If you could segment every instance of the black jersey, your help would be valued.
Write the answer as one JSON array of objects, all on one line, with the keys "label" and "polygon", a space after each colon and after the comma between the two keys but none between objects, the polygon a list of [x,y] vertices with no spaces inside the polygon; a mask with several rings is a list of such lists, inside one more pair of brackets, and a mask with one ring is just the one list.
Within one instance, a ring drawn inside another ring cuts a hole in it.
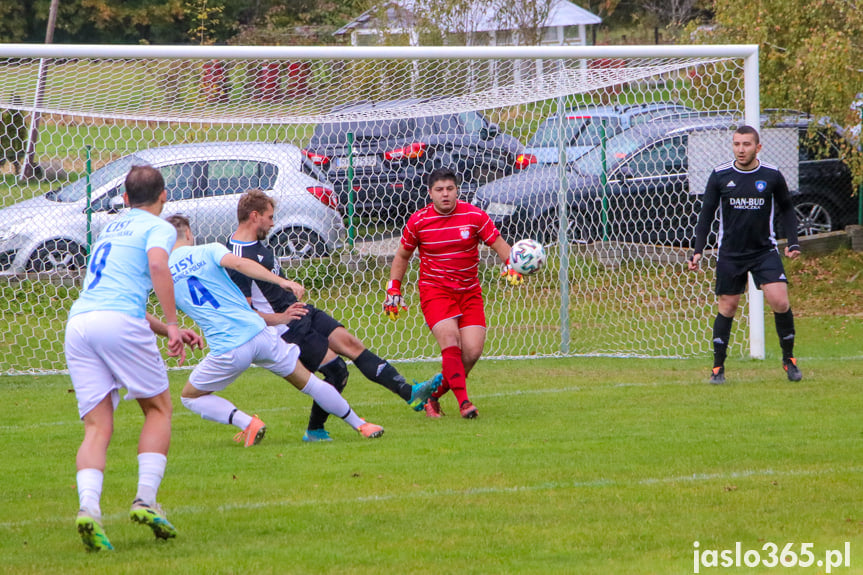
[{"label": "black jersey", "polygon": [[790,195],[785,179],[776,167],[760,162],[757,168],[749,171],[740,171],[732,161],[716,167],[709,177],[703,197],[703,206],[697,223],[694,253],[702,253],[718,206],[720,211],[719,250],[719,258],[745,259],[758,256],[776,247],[774,227],[774,210],[778,207],[788,238],[788,246],[797,246],[797,222]]},{"label": "black jersey", "polygon": [[[252,307],[264,313],[281,313],[298,300],[292,291],[284,289],[273,283],[254,280],[234,270],[229,269],[228,272],[231,278],[247,298],[251,298]],[[281,277],[285,277],[272,249],[258,241],[252,242],[243,242],[231,239],[227,243],[228,248],[235,255],[256,261]]]}]

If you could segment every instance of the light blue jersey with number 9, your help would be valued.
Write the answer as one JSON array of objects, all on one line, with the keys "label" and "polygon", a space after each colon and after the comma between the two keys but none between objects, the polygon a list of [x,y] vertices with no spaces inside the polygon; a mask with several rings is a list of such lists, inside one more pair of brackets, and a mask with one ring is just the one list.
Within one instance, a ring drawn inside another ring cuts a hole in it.
[{"label": "light blue jersey with number 9", "polygon": [[199,246],[181,246],[174,250],[169,259],[174,285],[176,306],[193,319],[203,331],[212,354],[219,355],[232,350],[252,339],[266,327],[266,323],[250,306],[245,297],[220,264],[222,258],[230,252],[221,244],[212,243]]},{"label": "light blue jersey with number 9", "polygon": [[126,214],[111,223],[103,229],[92,248],[81,294],[70,310],[70,316],[92,311],[118,311],[137,318],[145,317],[146,305],[152,286],[147,253],[150,249],[159,248],[170,254],[176,240],[176,231],[171,224],[148,212],[133,208]]}]

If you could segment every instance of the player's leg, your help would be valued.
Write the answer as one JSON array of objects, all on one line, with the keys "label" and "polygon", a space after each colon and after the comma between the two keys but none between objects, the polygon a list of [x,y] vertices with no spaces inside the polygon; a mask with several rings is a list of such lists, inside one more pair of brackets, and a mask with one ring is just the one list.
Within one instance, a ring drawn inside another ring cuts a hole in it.
[{"label": "player's leg", "polygon": [[[335,352],[329,349],[329,342],[326,336],[315,331],[312,325],[312,318],[309,314],[317,310],[312,306],[306,305],[307,313],[301,318],[292,322],[290,328],[280,336],[285,342],[299,346],[299,360],[309,371],[313,372],[321,370],[324,379],[341,394],[347,382],[347,367]],[[329,413],[313,401],[310,413],[308,426],[302,438],[304,442],[332,441],[324,427],[328,417]]]},{"label": "player's leg", "polygon": [[459,305],[461,315],[458,320],[461,336],[462,359],[467,377],[481,356],[483,351],[486,337],[486,319],[484,309],[484,303],[480,289],[473,292],[461,294]]},{"label": "player's leg", "polygon": [[300,350],[298,346],[286,343],[271,330],[265,330],[253,339],[257,347],[255,363],[284,378],[300,391],[311,397],[326,411],[342,419],[365,437],[370,438],[380,437],[384,431],[382,427],[365,421],[356,414],[347,402],[334,387],[316,377],[299,360]]},{"label": "player's leg", "polygon": [[776,250],[772,250],[759,259],[753,267],[752,272],[755,283],[763,291],[765,299],[773,311],[775,324],[782,352],[783,368],[790,381],[799,381],[803,378],[794,355],[795,331],[793,314],[791,310],[787,286],[787,280],[781,258]]},{"label": "player's leg", "polygon": [[476,416],[476,411],[469,399],[466,388],[466,372],[462,357],[462,343],[461,338],[462,334],[458,326],[458,320],[454,318],[440,321],[432,328],[432,332],[441,350],[442,360],[442,371],[444,379],[448,384],[455,396],[463,417],[472,418]]},{"label": "player's leg", "polygon": [[111,348],[116,342],[116,321],[125,322],[123,314],[106,314],[102,312],[92,312],[73,316],[67,323],[65,334],[64,350],[77,401],[79,416],[84,424],[84,437],[76,455],[76,480],[79,496],[79,509],[76,519],[76,529],[87,549],[93,551],[113,549],[102,527],[100,502],[103,484],[107,450],[113,433],[114,422],[113,415],[119,401],[118,384],[109,364],[103,359],[103,355],[111,356],[122,351]]},{"label": "player's leg", "polygon": [[727,351],[734,319],[742,293],[745,291],[748,281],[748,268],[725,260],[720,259],[717,263],[715,292],[718,300],[718,312],[714,321],[712,339],[714,356],[713,365],[709,380],[713,384],[720,384],[725,383],[725,369],[724,364],[727,357]]},{"label": "player's leg", "polygon": [[782,352],[783,367],[789,380],[799,382],[802,378],[802,373],[797,365],[797,361],[794,356],[795,330],[794,319],[789,300],[786,282],[774,282],[761,285],[765,298],[773,311],[776,329]]},{"label": "player's leg", "polygon": [[[346,364],[343,359],[328,348],[322,364],[317,370],[324,376],[324,381],[333,387],[341,395],[346,386],[349,373]],[[307,427],[302,439],[306,442],[333,441],[324,427],[330,414],[320,406],[317,402],[313,402]],[[312,370],[303,360],[304,351],[301,346],[300,359],[304,366]]]},{"label": "player's leg", "polygon": [[740,295],[730,295],[726,294],[718,296],[718,312],[713,324],[713,352],[714,356],[710,382],[716,384],[724,383],[724,364],[727,357],[727,352],[732,328],[736,311],[739,305]]},{"label": "player's leg", "polygon": [[166,539],[176,537],[176,530],[166,517],[164,512],[157,502],[158,489],[164,476],[171,436],[172,405],[169,391],[167,390],[151,398],[138,398],[137,400],[144,414],[145,420],[139,440],[138,451],[139,478],[136,496],[130,511],[130,517],[134,522],[149,526],[157,538]]},{"label": "player's leg", "polygon": [[255,415],[251,415],[239,409],[231,401],[214,394],[228,386],[247,368],[251,365],[254,349],[251,341],[231,351],[218,356],[208,355],[194,369],[181,394],[181,401],[183,406],[207,420],[236,427],[240,430],[234,437],[235,442],[242,443],[247,447],[260,443],[266,432],[266,424]]},{"label": "player's leg", "polygon": [[485,327],[477,326],[468,326],[461,329],[461,345],[462,359],[465,370],[466,376],[468,376],[477,363],[483,352],[487,329]]},{"label": "player's leg", "polygon": [[438,376],[419,383],[409,384],[393,365],[370,350],[354,335],[347,331],[343,326],[339,326],[329,334],[329,340],[330,348],[341,355],[350,358],[366,379],[374,382],[384,387],[400,397],[416,411],[421,411],[425,403],[441,382],[442,378]]},{"label": "player's leg", "polygon": [[432,395],[425,407],[427,417],[439,418],[443,414],[438,400],[451,389],[458,389],[456,396],[459,404],[467,398],[464,383],[465,372],[461,357],[461,346],[459,326],[459,319],[462,313],[459,307],[458,297],[450,291],[432,286],[420,286],[420,304],[425,321],[441,350],[443,381]]},{"label": "player's leg", "polygon": [[114,398],[109,394],[83,417],[85,429],[85,436],[76,455],[76,480],[79,497],[79,510],[76,519],[76,528],[86,548],[92,551],[109,550],[113,548],[105,533],[101,523],[101,512],[100,501],[102,491],[107,450],[113,431]]}]

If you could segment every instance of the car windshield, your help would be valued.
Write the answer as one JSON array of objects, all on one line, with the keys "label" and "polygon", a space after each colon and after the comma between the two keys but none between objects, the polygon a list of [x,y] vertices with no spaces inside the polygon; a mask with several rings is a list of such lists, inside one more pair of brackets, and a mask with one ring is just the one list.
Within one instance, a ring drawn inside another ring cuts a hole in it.
[{"label": "car windshield", "polygon": [[[90,178],[91,190],[94,190],[126,174],[133,165],[142,165],[148,163],[135,155],[130,155],[112,162],[92,173]],[[78,180],[58,190],[47,193],[45,198],[60,202],[76,202],[86,197],[87,191],[87,177],[81,176]]]},{"label": "car windshield", "polygon": [[[568,116],[564,124],[564,137],[567,146],[594,146],[600,144],[600,126],[599,117],[595,120],[589,116]],[[559,129],[560,123],[555,119],[550,119],[542,123],[533,137],[528,144],[528,147],[556,147],[559,140]]]},{"label": "car windshield", "polygon": [[[644,144],[644,138],[631,131],[625,131],[609,139],[606,146],[607,171],[610,171]],[[602,148],[598,146],[568,165],[572,170],[586,175],[599,176],[602,172]]]}]

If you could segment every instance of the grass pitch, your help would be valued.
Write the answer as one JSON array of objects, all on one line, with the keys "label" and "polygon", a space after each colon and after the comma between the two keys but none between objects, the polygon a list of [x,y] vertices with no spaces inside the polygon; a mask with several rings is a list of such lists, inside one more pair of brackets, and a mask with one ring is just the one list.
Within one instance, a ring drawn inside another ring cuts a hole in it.
[{"label": "grass pitch", "polygon": [[[705,549],[761,549],[765,544],[812,543],[816,560],[850,542],[850,567],[833,568],[834,573],[863,573],[863,513],[860,506],[863,452],[860,426],[863,328],[861,320],[811,317],[797,322],[803,382],[788,383],[773,353],[764,361],[729,358],[727,386],[706,385],[709,360],[557,359],[523,361],[480,361],[468,388],[481,413],[477,421],[460,420],[451,394],[442,401],[447,417],[435,422],[409,410],[398,398],[353,371],[345,395],[361,415],[387,428],[381,440],[365,440],[339,420],[329,422],[334,443],[307,445],[300,441],[308,411],[309,399],[265,371],[252,370],[227,390],[228,397],[269,424],[262,444],[246,450],[230,441],[235,429],[204,421],[176,404],[173,444],[159,498],[180,533],[177,539],[163,543],[127,518],[136,483],[135,445],[142,418],[134,402],[122,403],[109,456],[102,504],[105,529],[116,551],[87,554],[73,528],[77,502],[73,458],[83,433],[68,376],[2,377],[3,490],[0,494],[0,573],[507,573],[650,574],[693,573],[694,541]],[[823,573],[814,565],[809,568],[701,568],[701,573]],[[426,378],[437,366],[430,363],[403,363],[398,366],[407,377]],[[171,378],[176,397],[188,372],[175,370]]]}]

